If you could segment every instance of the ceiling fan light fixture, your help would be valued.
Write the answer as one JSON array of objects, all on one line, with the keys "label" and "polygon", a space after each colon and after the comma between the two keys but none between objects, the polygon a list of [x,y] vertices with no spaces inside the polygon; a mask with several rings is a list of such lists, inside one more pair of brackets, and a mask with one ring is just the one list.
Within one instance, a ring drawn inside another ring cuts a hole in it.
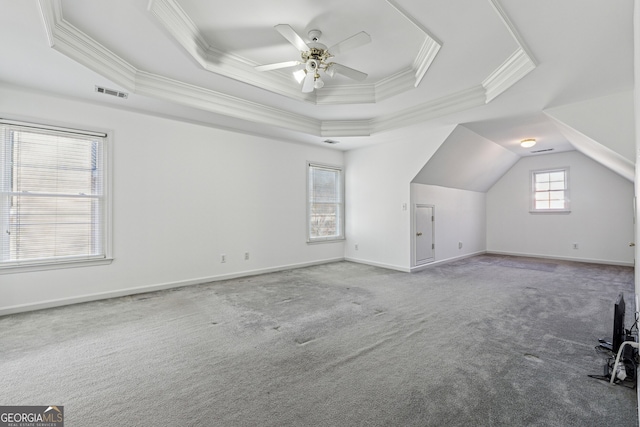
[{"label": "ceiling fan light fixture", "polygon": [[307,72],[314,72],[319,68],[319,64],[317,60],[313,59],[309,59],[306,64],[305,68]]},{"label": "ceiling fan light fixture", "polygon": [[326,74],[333,78],[335,73],[335,68],[331,65],[333,64],[329,64],[325,69]]},{"label": "ceiling fan light fixture", "polygon": [[306,70],[304,69],[300,69],[292,73],[296,81],[300,84],[304,79],[306,75]]},{"label": "ceiling fan light fixture", "polygon": [[521,140],[520,145],[524,148],[530,148],[536,145],[536,139],[532,138],[527,138],[529,139],[525,139]]},{"label": "ceiling fan light fixture", "polygon": [[362,31],[334,45],[330,48],[323,44],[318,42],[322,34],[319,30],[311,30],[309,34],[310,43],[305,42],[291,26],[286,24],[278,24],[274,28],[299,51],[301,56],[299,60],[260,65],[255,66],[256,71],[271,71],[295,67],[293,74],[296,81],[302,85],[302,93],[309,93],[316,89],[324,88],[325,82],[320,78],[319,71],[321,70],[331,77],[336,73],[358,81],[365,80],[367,74],[340,64],[327,61],[335,55],[371,42],[371,38],[366,32]]},{"label": "ceiling fan light fixture", "polygon": [[319,30],[310,30],[308,33],[309,38],[313,43],[318,42],[322,34],[323,33]]}]

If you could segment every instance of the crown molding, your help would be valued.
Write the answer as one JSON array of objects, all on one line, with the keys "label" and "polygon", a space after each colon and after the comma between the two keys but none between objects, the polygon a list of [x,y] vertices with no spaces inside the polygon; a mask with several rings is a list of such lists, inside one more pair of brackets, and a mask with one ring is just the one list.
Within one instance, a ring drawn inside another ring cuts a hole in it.
[{"label": "crown molding", "polygon": [[[301,93],[299,85],[293,83],[289,74],[279,71],[266,73],[254,71],[254,67],[258,64],[229,52],[224,52],[209,44],[201,34],[198,28],[176,0],[149,0],[148,10],[177,42],[206,70],[286,96],[296,100],[320,104],[353,104],[374,103],[418,86],[442,45],[421,25],[405,11],[390,0],[385,0],[395,11],[401,15],[424,35],[424,41],[413,63],[412,70],[415,80],[413,86],[407,86],[402,78],[397,82],[392,82],[396,75],[402,77],[404,73],[400,72],[383,79],[389,85],[382,85],[378,82],[360,85],[350,85],[327,87],[309,94]],[[384,95],[378,95],[377,91],[380,86],[384,91]]]},{"label": "crown molding", "polygon": [[489,0],[494,9],[499,16],[519,47],[525,54],[530,60],[534,67],[538,64],[534,56],[531,52],[524,40],[521,36],[501,5],[498,0]]},{"label": "crown molding", "polygon": [[537,63],[534,57],[530,52],[523,39],[501,5],[497,0],[490,0],[490,3],[517,44],[518,48],[512,55],[483,81],[482,84],[487,90],[487,103],[491,101],[516,83],[537,67]]},{"label": "crown molding", "polygon": [[392,97],[402,92],[416,88],[415,87],[415,73],[413,69],[406,69],[379,81],[376,85],[376,103]]},{"label": "crown molding", "polygon": [[[482,105],[489,102],[512,86],[535,67],[535,62],[524,48],[520,48],[479,85],[394,113],[361,120],[334,120],[324,121],[250,101],[141,70],[136,68],[66,21],[62,14],[61,0],[38,0],[49,45],[54,49],[132,92],[223,115],[253,122],[280,127],[311,135],[326,137],[357,136],[368,136],[375,133],[412,125],[428,120]],[[173,0],[151,0],[149,8],[163,20],[173,22],[169,27],[177,31],[178,37],[190,50],[201,56],[206,67],[213,67],[213,63],[219,64],[216,68],[232,69],[240,75],[244,72],[247,77],[247,83],[262,87],[263,79],[272,79],[272,84],[278,86],[283,79],[287,81],[280,94],[301,97],[297,86],[291,85],[288,78],[282,73],[256,73],[251,62],[226,55],[207,45],[206,41],[200,37],[196,28],[185,23],[181,10]],[[426,41],[413,68],[403,70],[372,85],[353,85],[327,88],[300,100],[321,104],[374,103],[415,87],[442,45],[434,39],[437,44]],[[497,0],[490,0],[496,6]]]},{"label": "crown molding", "polygon": [[136,69],[118,56],[82,32],[63,18],[60,0],[54,1],[40,0],[39,4],[44,25],[50,47],[60,52],[81,64],[119,84],[131,91],[135,90],[135,81]]},{"label": "crown molding", "polygon": [[519,48],[499,67],[495,70],[482,82],[482,86],[486,89],[487,95],[486,103],[488,103],[511,87],[517,82],[524,77],[536,67],[534,63],[522,48]]},{"label": "crown molding", "polygon": [[419,85],[443,44],[438,43],[432,37],[427,37],[423,44],[414,64],[415,76],[415,88]]},{"label": "crown molding", "polygon": [[425,38],[422,46],[413,64],[413,69],[415,72],[415,79],[414,88],[419,85],[438,52],[442,46],[443,43],[436,38],[432,33],[393,0],[385,0],[395,11],[401,15],[417,29],[423,33]]},{"label": "crown molding", "polygon": [[482,85],[478,85],[417,106],[405,109],[399,112],[370,119],[351,121],[323,121],[321,127],[321,136],[326,137],[369,136],[375,133],[397,129],[417,124],[440,117],[479,106],[485,105],[486,91]]},{"label": "crown molding", "polygon": [[342,121],[338,120],[328,121],[323,121],[321,127],[321,137],[357,137],[370,136],[372,127],[371,124],[371,120],[366,119],[364,120]]},{"label": "crown molding", "polygon": [[45,0],[39,0],[38,2],[42,20],[49,46],[52,47],[55,45],[55,23],[62,21],[62,16],[61,3],[55,2],[50,3]]},{"label": "crown molding", "polygon": [[241,99],[236,97],[146,72],[139,71],[137,81],[137,94],[145,95],[220,114],[253,122],[272,125],[313,135],[321,136],[321,121],[316,119],[257,103]]},{"label": "crown molding", "polygon": [[220,50],[209,44],[191,19],[175,0],[150,0],[147,8],[149,12],[189,55],[205,70],[259,87],[267,88],[273,92],[301,101],[315,102],[315,94],[303,94],[298,87],[294,85],[292,77],[281,72],[263,73],[256,72],[253,68],[258,64],[241,57]]},{"label": "crown molding", "polygon": [[436,118],[457,112],[480,106],[485,104],[486,92],[482,85],[478,85],[468,89],[460,91],[414,107],[408,108],[392,114],[382,116],[372,121],[373,126],[372,133],[376,133],[413,125]]},{"label": "crown molding", "polygon": [[321,121],[312,118],[256,103],[215,91],[182,82],[137,69],[110,51],[66,21],[61,14],[60,0],[39,0],[40,7],[46,31],[49,35],[49,43],[52,48],[134,93],[150,96],[224,115],[261,123],[273,125],[314,135],[320,136]]},{"label": "crown molding", "polygon": [[376,94],[376,86],[368,84],[370,85],[346,85],[325,87],[321,90],[314,91],[316,94],[316,104],[321,105],[356,104],[372,104],[377,101]]},{"label": "crown molding", "polygon": [[172,0],[164,0],[160,1],[154,0],[149,0],[147,9],[191,56],[202,66],[205,67],[207,61],[204,60],[211,47],[201,35],[198,29],[179,4]]}]

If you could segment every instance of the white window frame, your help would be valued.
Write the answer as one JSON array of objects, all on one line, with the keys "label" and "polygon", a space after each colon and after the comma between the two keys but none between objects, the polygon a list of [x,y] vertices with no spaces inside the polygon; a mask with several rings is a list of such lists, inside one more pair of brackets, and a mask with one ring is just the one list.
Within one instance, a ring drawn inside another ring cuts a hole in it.
[{"label": "white window frame", "polygon": [[[306,223],[307,233],[307,243],[325,243],[345,240],[345,201],[344,168],[341,166],[318,163],[309,161],[306,163],[307,189],[306,193],[307,215]],[[316,168],[333,170],[339,172],[340,183],[339,184],[340,196],[337,223],[337,234],[330,236],[312,236],[311,230],[312,228],[312,222],[311,173],[312,168]]]},{"label": "white window frame", "polygon": [[[102,221],[102,234],[98,238],[102,247],[101,254],[93,256],[48,258],[33,260],[0,260],[0,274],[4,274],[46,270],[110,264],[113,260],[112,249],[112,154],[110,133],[105,131],[90,131],[64,125],[36,123],[29,121],[22,121],[0,118],[0,125],[12,125],[37,129],[100,137],[102,141],[102,162],[103,172],[101,217]],[[7,199],[3,195],[0,199],[0,225],[3,235],[0,244],[5,244],[4,235],[8,229],[8,207],[5,202]],[[9,150],[0,150],[0,174],[9,162]],[[10,188],[0,188],[0,194],[10,192]]]},{"label": "white window frame", "polygon": [[[530,213],[571,213],[570,194],[570,171],[569,167],[559,167],[557,168],[534,170],[530,171]],[[564,188],[555,190],[536,191],[536,176],[540,174],[549,173],[555,173],[558,172],[564,172]],[[553,192],[554,191],[564,191],[564,208],[536,208],[536,194]]]}]

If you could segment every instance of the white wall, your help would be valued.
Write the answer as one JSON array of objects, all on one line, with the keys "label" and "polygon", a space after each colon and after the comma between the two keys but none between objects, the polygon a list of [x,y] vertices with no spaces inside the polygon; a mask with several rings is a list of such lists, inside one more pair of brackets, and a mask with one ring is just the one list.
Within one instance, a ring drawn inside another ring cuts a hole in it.
[{"label": "white wall", "polygon": [[[431,185],[417,184],[411,184],[412,204],[427,204],[435,206],[435,257],[434,262],[443,262],[484,252],[486,247],[486,212],[485,193]],[[412,232],[412,245],[415,245],[414,238],[415,233]],[[463,244],[459,249],[459,242]]]},{"label": "white wall", "polygon": [[[640,175],[640,115],[637,113],[640,112],[640,0],[634,0],[634,16],[633,20],[634,26],[634,105],[634,124],[635,130],[634,137],[635,145],[634,143],[635,152],[633,158],[635,162],[635,195],[636,201],[640,200],[640,186],[637,182],[637,179]],[[637,317],[640,310],[639,302],[640,290],[640,276],[636,271],[635,278],[635,312]],[[636,245],[640,244],[640,230],[636,223],[635,232],[635,239]],[[636,249],[635,261],[637,266],[640,262],[640,252]],[[636,203],[635,218],[640,218],[640,206]],[[638,413],[640,419],[640,393],[637,393],[638,405]]]},{"label": "white wall", "polygon": [[[0,85],[0,112],[2,117],[61,123],[87,129],[108,129],[113,136],[113,261],[111,265],[0,275],[0,314],[161,287],[192,283],[231,276],[344,258],[344,242],[310,245],[306,244],[306,160],[342,165],[344,155],[339,151],[282,142],[90,104],[67,100]],[[227,254],[227,263],[220,263],[220,254]],[[245,251],[250,252],[250,260],[244,261]]]},{"label": "white wall", "polygon": [[[634,145],[635,151],[634,155],[635,165],[635,176],[640,177],[640,113],[640,82],[640,0],[635,0],[634,3],[634,105],[634,139],[635,143]],[[636,255],[635,257],[636,265],[640,265],[640,251],[637,249],[640,244],[640,228],[636,223],[635,231]],[[635,274],[636,313],[640,312],[640,306],[638,306],[640,295],[640,274]],[[640,218],[640,204],[636,201],[640,200],[640,186],[635,179],[635,192],[636,204],[635,219]],[[638,393],[638,408],[640,416],[640,393]]]},{"label": "white wall", "polygon": [[[571,152],[543,155],[521,158],[487,193],[487,251],[492,252],[566,259],[628,265],[633,265],[634,251],[628,244],[634,240],[633,213],[633,184],[580,153]],[[529,214],[529,175],[531,170],[570,166],[569,184],[570,188],[571,214]],[[572,249],[572,243],[578,243],[578,249]]]},{"label": "white wall", "polygon": [[410,183],[416,175],[456,126],[446,125],[412,132],[403,138],[365,148],[347,152],[345,156],[346,168],[346,216],[347,244],[345,253],[348,260],[386,267],[402,271],[410,271],[411,263],[410,243],[411,235]]}]

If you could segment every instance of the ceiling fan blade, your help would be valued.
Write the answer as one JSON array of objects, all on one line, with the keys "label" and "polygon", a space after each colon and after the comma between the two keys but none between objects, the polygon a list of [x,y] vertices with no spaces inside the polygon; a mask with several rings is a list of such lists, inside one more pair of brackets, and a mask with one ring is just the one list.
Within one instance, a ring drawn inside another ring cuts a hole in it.
[{"label": "ceiling fan blade", "polygon": [[302,88],[302,92],[305,93],[309,93],[313,91],[314,87],[314,73],[312,72],[308,72],[304,80]]},{"label": "ceiling fan blade", "polygon": [[369,75],[362,72],[346,66],[339,64],[335,63],[331,63],[327,68],[327,73],[333,78],[334,73],[338,73],[355,80],[359,81],[363,81]]},{"label": "ceiling fan blade", "polygon": [[276,30],[286,39],[300,51],[309,51],[310,49],[300,36],[287,24],[279,24],[275,26]]},{"label": "ceiling fan blade", "polygon": [[288,61],[286,62],[276,63],[257,66],[256,65],[255,70],[260,71],[268,71],[286,68],[294,67],[301,64],[301,62],[299,61]]},{"label": "ceiling fan blade", "polygon": [[367,44],[371,42],[371,37],[366,32],[362,31],[336,44],[328,49],[329,52],[334,55],[338,54],[357,47]]}]

